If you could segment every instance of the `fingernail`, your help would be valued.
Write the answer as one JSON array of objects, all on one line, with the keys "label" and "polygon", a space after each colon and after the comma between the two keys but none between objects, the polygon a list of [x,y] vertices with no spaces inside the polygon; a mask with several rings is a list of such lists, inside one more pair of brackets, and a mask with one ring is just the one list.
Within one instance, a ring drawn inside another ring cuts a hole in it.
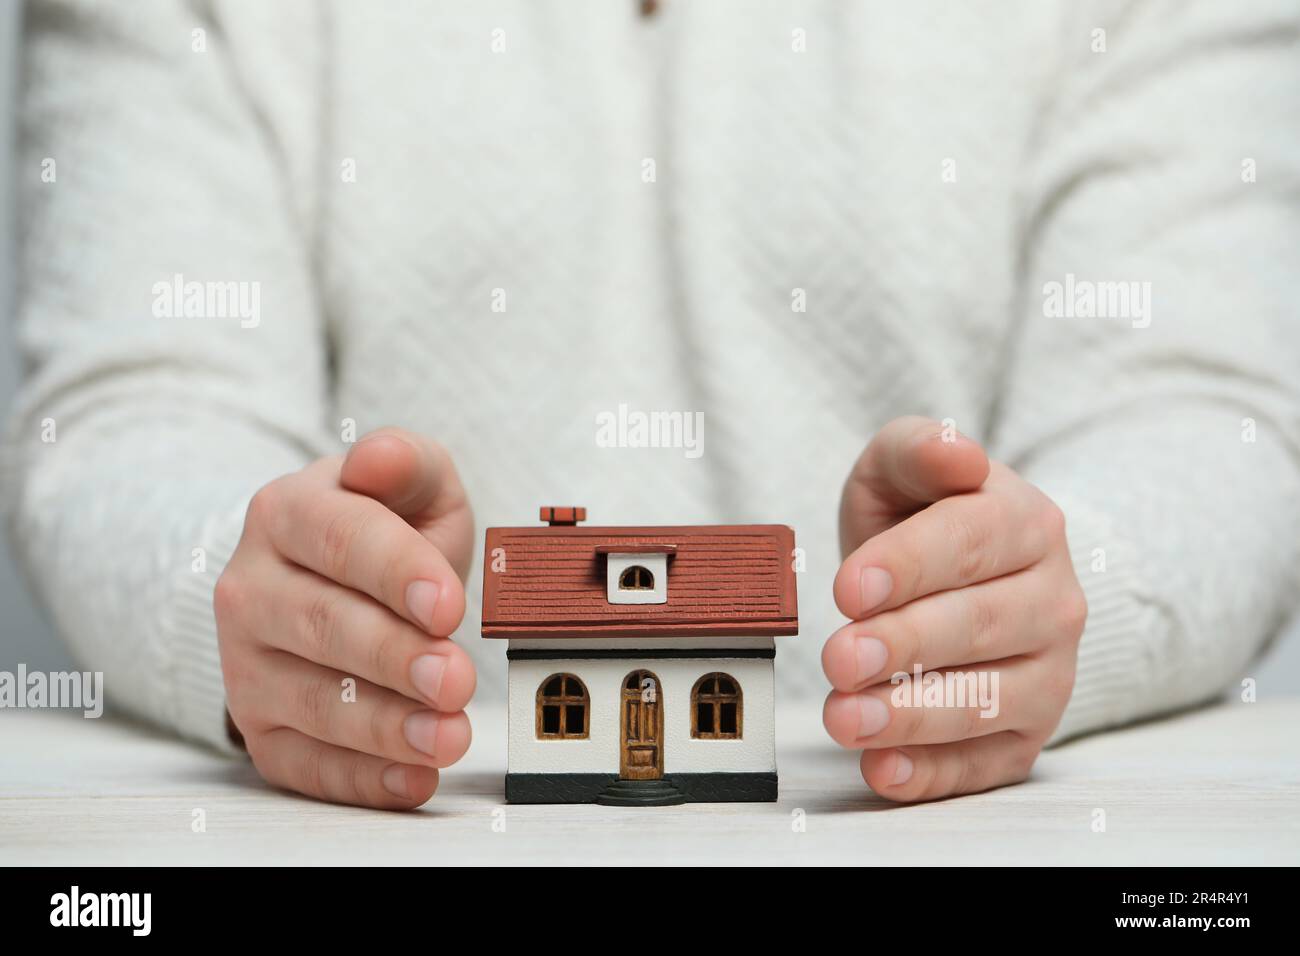
[{"label": "fingernail", "polygon": [[900,751],[896,751],[896,762],[894,776],[891,785],[896,786],[906,783],[912,775],[913,771],[913,763],[907,755]]},{"label": "fingernail", "polygon": [[876,735],[888,725],[890,718],[889,709],[885,703],[870,694],[864,694],[859,696],[859,707],[860,711],[858,736],[862,738]]},{"label": "fingernail", "polygon": [[446,668],[446,659],[439,655],[428,654],[416,658],[409,669],[412,682],[418,691],[431,702],[436,704]]},{"label": "fingernail", "polygon": [[410,794],[407,785],[407,773],[405,768],[398,764],[393,764],[385,768],[381,775],[381,782],[385,789],[393,795],[403,799],[410,799]]},{"label": "fingernail", "polygon": [[861,613],[865,614],[881,604],[888,598],[893,586],[892,578],[888,571],[881,568],[869,567],[863,569],[860,575],[860,585]]},{"label": "fingernail", "polygon": [[439,718],[437,714],[431,711],[419,711],[408,716],[404,722],[403,729],[404,735],[408,743],[414,748],[430,756],[436,756],[436,740]]},{"label": "fingernail", "polygon": [[435,582],[424,580],[417,580],[409,584],[406,593],[406,600],[409,612],[414,620],[427,629],[431,628],[433,615],[441,589]]},{"label": "fingernail", "polygon": [[859,684],[878,674],[885,666],[889,651],[882,641],[872,637],[860,637],[855,641],[856,655],[856,679]]}]

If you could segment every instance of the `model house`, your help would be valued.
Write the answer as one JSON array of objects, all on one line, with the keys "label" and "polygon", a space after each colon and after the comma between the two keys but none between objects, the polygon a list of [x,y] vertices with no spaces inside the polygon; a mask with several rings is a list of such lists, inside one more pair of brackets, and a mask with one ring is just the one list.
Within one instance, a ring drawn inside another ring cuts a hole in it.
[{"label": "model house", "polygon": [[489,529],[486,533],[482,625],[483,638],[506,640],[509,665],[509,739],[506,799],[516,803],[594,802],[617,805],[662,805],[686,802],[773,801],[777,796],[774,720],[775,637],[798,633],[793,531],[782,525],[655,527],[584,527],[585,508],[541,508],[542,526]]}]

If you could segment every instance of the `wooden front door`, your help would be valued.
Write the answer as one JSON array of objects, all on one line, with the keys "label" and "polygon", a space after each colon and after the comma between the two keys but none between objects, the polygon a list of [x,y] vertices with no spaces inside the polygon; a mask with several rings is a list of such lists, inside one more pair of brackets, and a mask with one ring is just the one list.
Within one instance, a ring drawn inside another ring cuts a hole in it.
[{"label": "wooden front door", "polygon": [[622,687],[620,777],[624,779],[657,779],[663,776],[663,754],[662,750],[663,724],[662,690],[658,678],[649,670],[635,670],[626,677]]}]

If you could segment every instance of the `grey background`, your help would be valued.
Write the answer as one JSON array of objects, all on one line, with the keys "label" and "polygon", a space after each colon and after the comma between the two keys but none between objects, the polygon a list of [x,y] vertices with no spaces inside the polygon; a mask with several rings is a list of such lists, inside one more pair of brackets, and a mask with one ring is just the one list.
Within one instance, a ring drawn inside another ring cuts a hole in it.
[{"label": "grey background", "polygon": [[[14,133],[12,123],[17,61],[17,38],[20,5],[12,0],[0,0],[0,184],[0,300],[5,318],[0,333],[0,420],[5,416],[19,378],[19,364],[13,337],[13,243],[20,240],[13,236],[13,185],[17,175],[12,159]],[[31,670],[51,670],[69,667],[70,659],[29,595],[6,540],[0,550],[0,670],[14,670],[21,661]],[[1271,693],[1300,694],[1300,621],[1295,621],[1263,662],[1253,670],[1261,699]],[[1300,529],[1279,529],[1279,533],[1300,534]]]}]

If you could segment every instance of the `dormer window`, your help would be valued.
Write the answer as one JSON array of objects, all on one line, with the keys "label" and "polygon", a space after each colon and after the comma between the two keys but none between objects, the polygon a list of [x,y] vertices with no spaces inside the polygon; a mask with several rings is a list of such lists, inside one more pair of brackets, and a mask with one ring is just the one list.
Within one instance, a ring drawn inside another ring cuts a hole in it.
[{"label": "dormer window", "polygon": [[607,599],[610,604],[636,605],[668,603],[668,557],[675,549],[673,545],[653,546],[632,546],[626,551],[619,550],[617,545],[602,545],[596,550],[603,555],[606,563],[607,587]]},{"label": "dormer window", "polygon": [[619,578],[619,589],[627,591],[642,591],[654,589],[654,576],[649,569],[642,565],[632,565],[622,571]]}]

